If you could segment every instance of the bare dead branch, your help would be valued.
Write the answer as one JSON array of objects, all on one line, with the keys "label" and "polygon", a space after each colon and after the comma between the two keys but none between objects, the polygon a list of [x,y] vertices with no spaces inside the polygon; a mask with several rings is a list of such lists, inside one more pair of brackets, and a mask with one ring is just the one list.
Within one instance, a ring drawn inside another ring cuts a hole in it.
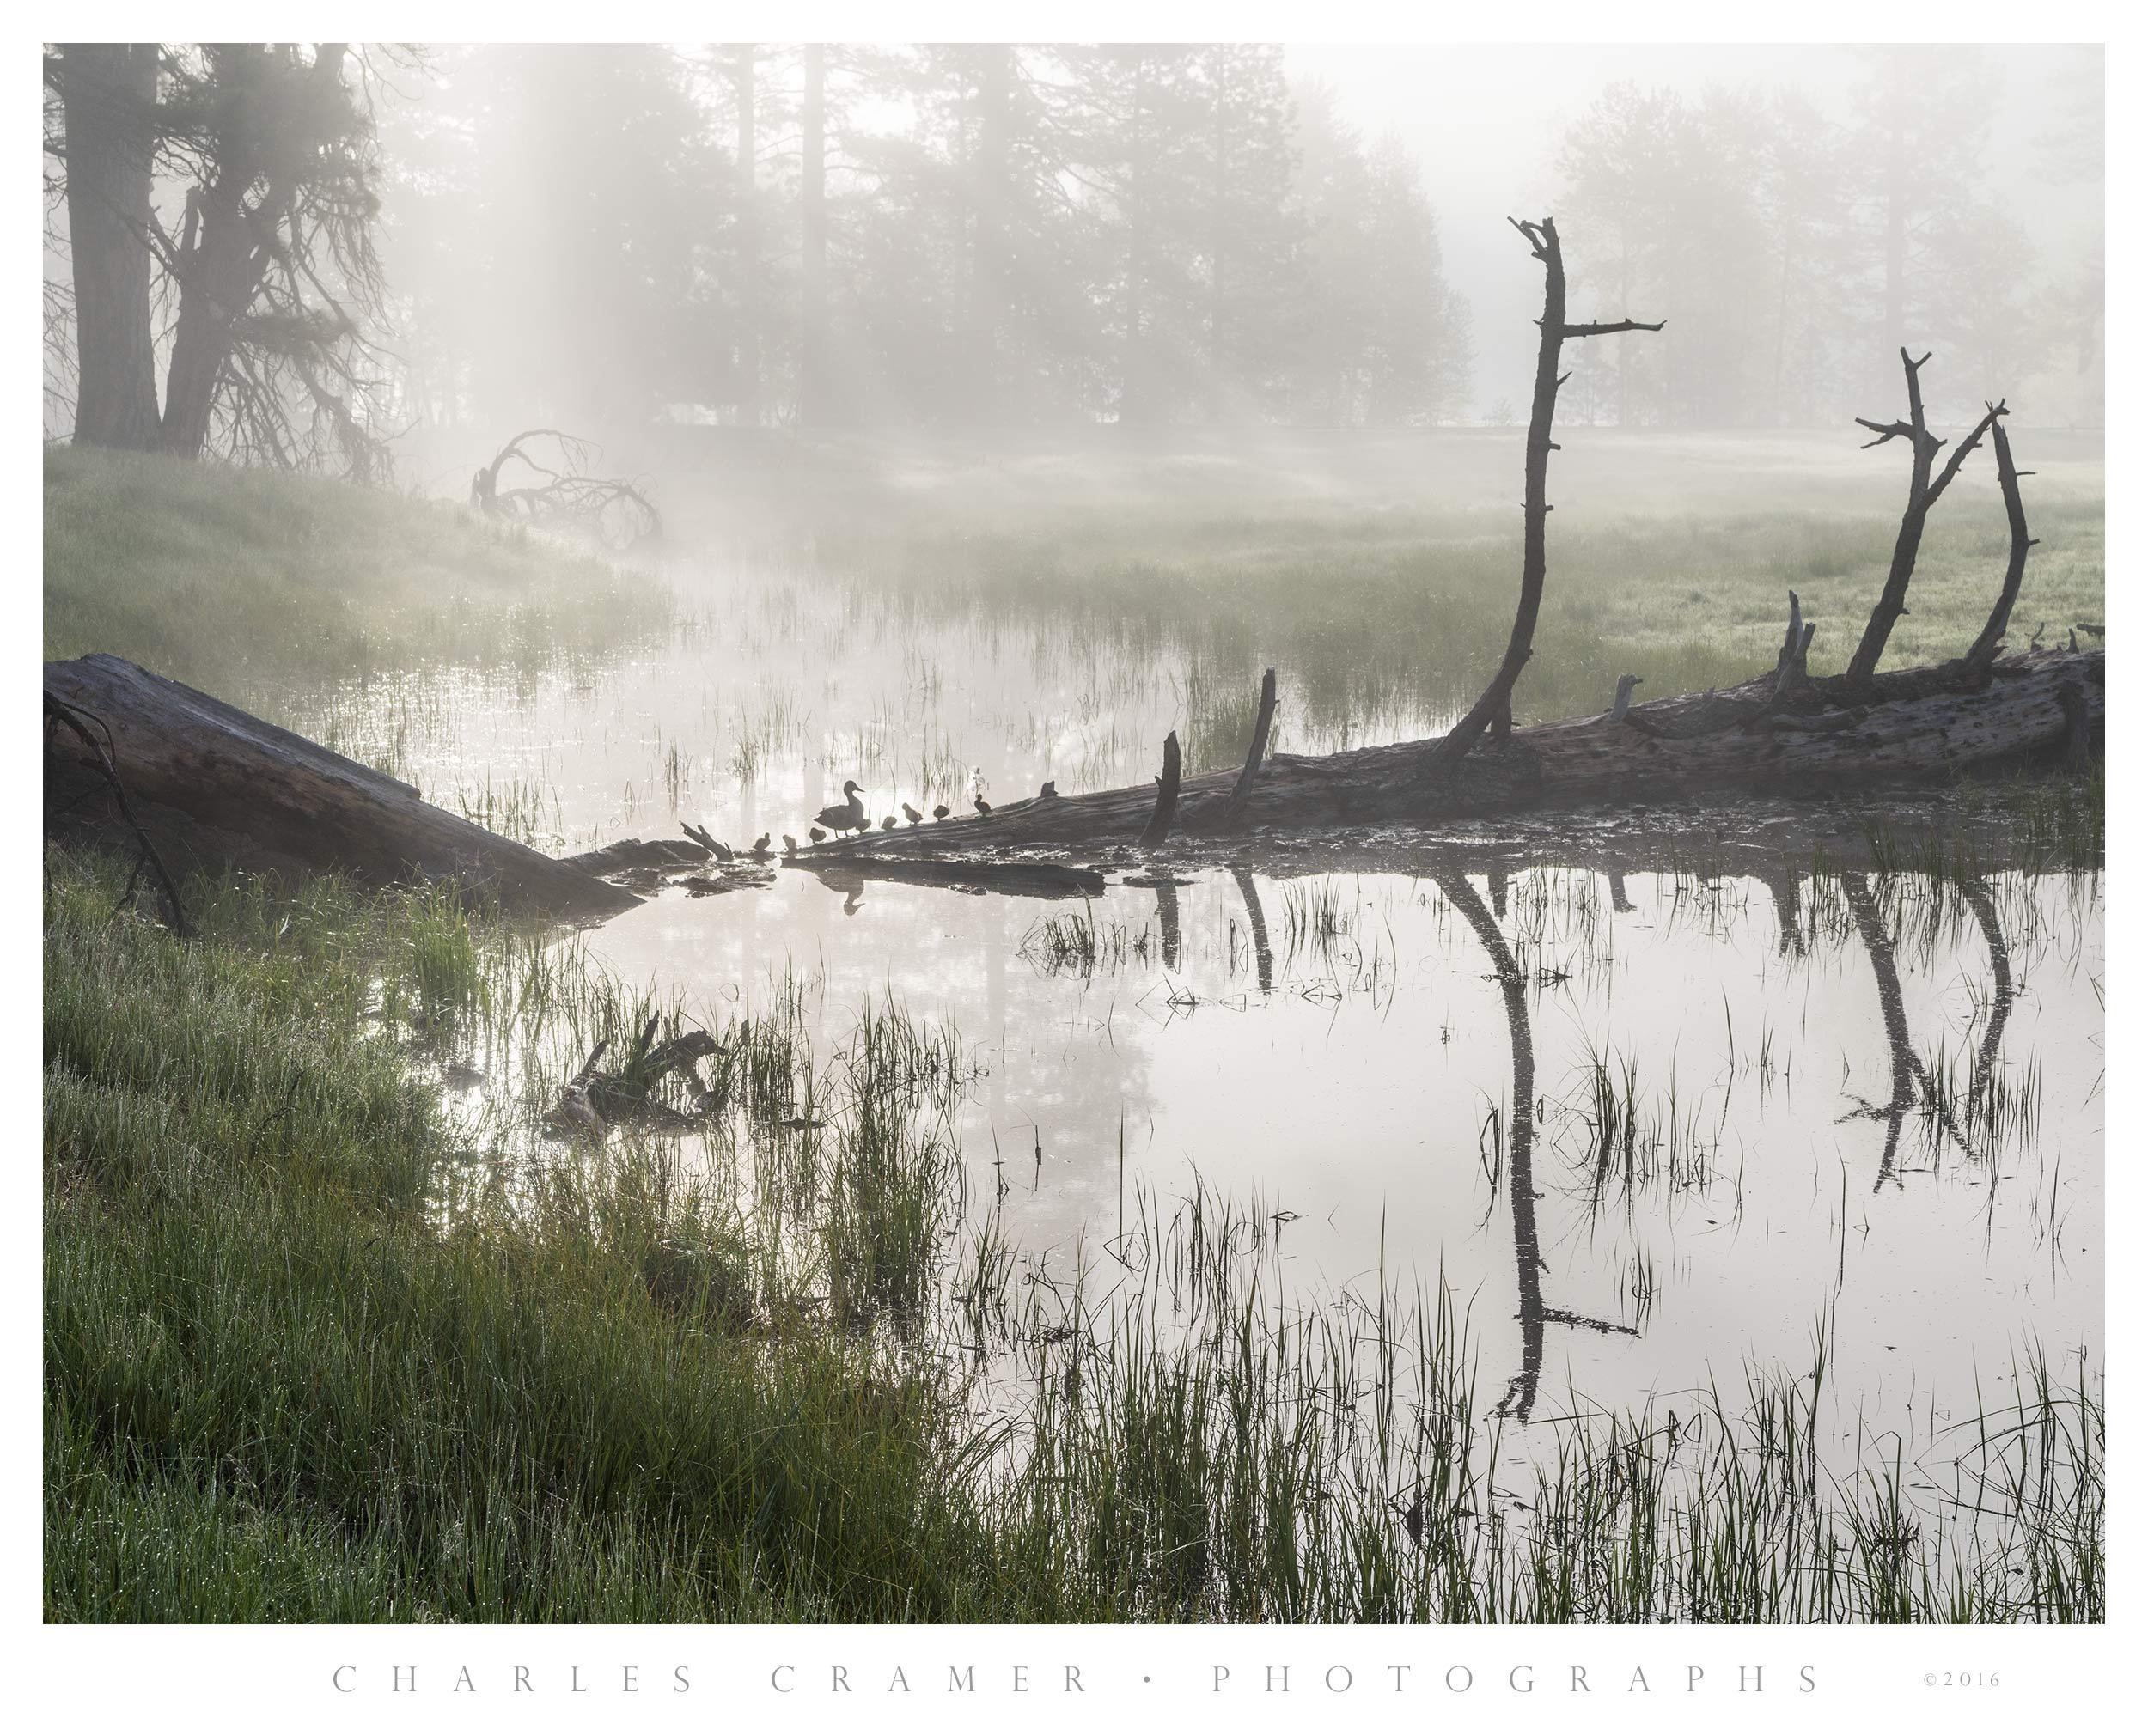
[{"label": "bare dead branch", "polygon": [[174,882],[156,849],[134,813],[117,770],[111,730],[101,717],[66,704],[47,691],[43,696],[48,739],[53,728],[64,726],[88,750],[113,797],[120,816],[137,840],[140,852],[120,904],[130,898],[144,866],[150,868],[165,896],[174,934],[184,939],[190,934]]},{"label": "bare dead branch", "polygon": [[[1531,654],[1546,575],[1545,525],[1553,507],[1547,498],[1549,454],[1557,448],[1552,436],[1559,390],[1567,378],[1559,369],[1561,345],[1571,331],[1565,318],[1566,281],[1559,240],[1551,217],[1534,223],[1509,218],[1545,268],[1545,298],[1525,460],[1524,537],[1522,583],[1515,623],[1503,662],[1478,700],[1436,748],[1428,771],[1435,777],[1449,777],[1489,728],[1503,741],[1510,725],[1512,692]],[[1614,329],[1658,330],[1662,326],[1626,322]]]},{"label": "bare dead branch", "polygon": [[[557,429],[527,429],[512,437],[472,478],[470,504],[488,515],[516,519],[536,527],[589,535],[614,548],[625,548],[661,533],[661,514],[637,484],[624,478],[598,476],[590,470],[601,454],[595,442]],[[502,473],[510,462],[520,462],[540,479],[534,484],[509,488],[500,486]],[[530,450],[530,442],[552,442],[555,463],[548,464]]]},{"label": "bare dead branch", "polygon": [[2029,538],[2019,483],[2021,473],[2015,469],[2008,436],[2002,419],[2007,410],[2003,399],[1986,417],[1992,432],[1996,466],[2010,531],[2010,552],[1998,598],[1985,625],[1965,655],[1972,666],[1986,667],[1998,656],[2023,580],[2028,552],[2036,540]]}]

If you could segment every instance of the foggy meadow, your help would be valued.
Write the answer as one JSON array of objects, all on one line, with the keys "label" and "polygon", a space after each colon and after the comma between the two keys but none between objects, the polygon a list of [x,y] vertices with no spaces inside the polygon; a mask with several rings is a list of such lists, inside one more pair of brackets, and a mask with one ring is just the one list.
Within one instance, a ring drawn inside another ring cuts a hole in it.
[{"label": "foggy meadow", "polygon": [[2103,1619],[2103,60],[2100,48],[53,45],[46,51],[46,1613],[57,1620],[2097,1621]]}]

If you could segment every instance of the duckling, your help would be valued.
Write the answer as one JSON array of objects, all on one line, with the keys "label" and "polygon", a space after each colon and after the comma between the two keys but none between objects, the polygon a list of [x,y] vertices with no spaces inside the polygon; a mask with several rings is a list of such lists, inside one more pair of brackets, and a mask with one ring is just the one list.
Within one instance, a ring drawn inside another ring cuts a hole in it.
[{"label": "duckling", "polygon": [[882,823],[882,830],[891,831],[896,828],[898,822],[894,815],[888,815],[884,818]]},{"label": "duckling", "polygon": [[788,856],[796,856],[799,847],[796,840],[791,834],[782,834],[784,849],[784,855]]},{"label": "duckling", "polygon": [[906,801],[900,804],[903,815],[910,825],[914,826],[919,824],[924,817],[920,812]]},{"label": "duckling", "polygon": [[1043,784],[1040,791],[1040,800],[1057,799],[1058,795],[1055,780],[1047,780]]},{"label": "duckling", "polygon": [[827,834],[824,829],[817,825],[809,828],[809,835],[812,843],[816,845],[826,840]]},{"label": "duckling", "polygon": [[754,844],[751,853],[757,856],[766,856],[769,852],[771,836],[768,832],[765,832]]},{"label": "duckling", "polygon": [[980,794],[974,798],[974,807],[979,815],[988,815],[992,812],[992,806]]},{"label": "duckling", "polygon": [[951,811],[948,804],[943,803],[934,807],[931,817],[937,821],[944,820],[949,814]]},{"label": "duckling", "polygon": [[839,833],[867,829],[870,821],[861,797],[860,787],[853,781],[846,781],[843,789],[847,801],[823,808],[815,817],[820,824]]}]

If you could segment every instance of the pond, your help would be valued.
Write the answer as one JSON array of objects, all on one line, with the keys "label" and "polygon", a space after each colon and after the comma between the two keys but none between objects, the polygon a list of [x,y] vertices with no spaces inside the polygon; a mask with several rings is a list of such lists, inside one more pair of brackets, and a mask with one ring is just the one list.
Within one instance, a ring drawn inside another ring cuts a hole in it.
[{"label": "pond", "polygon": [[[701,898],[674,888],[559,947],[709,1023],[786,1005],[833,1049],[869,1006],[893,1003],[954,1033],[964,1083],[950,1120],[967,1203],[1033,1278],[1128,1268],[1151,1206],[1218,1196],[1261,1224],[1280,1278],[1315,1308],[1346,1293],[1444,1286],[1466,1312],[1485,1407],[1514,1424],[1499,1449],[1518,1467],[1547,1449],[1533,1424],[1594,1410],[1677,1410],[1695,1392],[1740,1386],[1748,1367],[1809,1369],[1822,1339],[1854,1457],[1893,1429],[1929,1439],[2023,1364],[2102,1367],[2104,901],[2101,873],[1991,860],[1935,874],[1856,852],[1748,849],[1727,862],[1622,838],[1619,816],[1494,850],[1482,832],[1358,838],[1326,855],[1266,846],[1107,861],[1102,894],[1070,899],[982,895],[784,865],[781,843],[856,777],[875,811],[1141,782],[1167,728],[1188,731],[1198,765],[1242,754],[1252,692],[1220,693],[1186,655],[1075,622],[906,608],[837,586],[772,571],[711,597],[668,644],[613,667],[381,679],[325,696],[296,723],[416,781],[434,798],[555,850],[702,823],[737,846],[772,836],[769,883]],[[1420,704],[1352,711],[1303,694],[1284,672],[1284,738],[1301,752],[1434,734],[1448,719]]]}]

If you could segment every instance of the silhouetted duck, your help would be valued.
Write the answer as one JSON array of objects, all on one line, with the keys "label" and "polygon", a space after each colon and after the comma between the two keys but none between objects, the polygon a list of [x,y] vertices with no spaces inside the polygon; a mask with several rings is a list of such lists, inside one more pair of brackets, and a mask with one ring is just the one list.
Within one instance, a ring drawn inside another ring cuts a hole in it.
[{"label": "silhouetted duck", "polygon": [[816,845],[824,841],[827,835],[827,831],[818,825],[809,828],[809,835],[812,843]]},{"label": "silhouetted duck", "polygon": [[992,806],[980,794],[974,798],[975,811],[980,815],[988,815],[992,812]]},{"label": "silhouetted duck", "polygon": [[772,835],[764,831],[752,846],[752,854],[757,856],[764,856],[769,853]]},{"label": "silhouetted duck", "polygon": [[1047,780],[1043,784],[1040,791],[1040,799],[1044,800],[1056,799],[1058,795],[1055,780]]},{"label": "silhouetted duck", "polygon": [[795,856],[797,852],[799,847],[796,839],[791,834],[782,834],[785,856]]},{"label": "silhouetted duck", "polygon": [[951,811],[949,806],[943,803],[937,805],[932,811],[932,817],[937,822],[948,818]]},{"label": "silhouetted duck", "polygon": [[899,823],[893,814],[884,817],[881,827],[884,831],[894,831]]},{"label": "silhouetted duck", "polygon": [[863,831],[870,823],[860,795],[860,787],[853,781],[846,781],[844,789],[847,802],[825,807],[815,816],[819,823],[839,833],[851,831]]},{"label": "silhouetted duck", "polygon": [[901,813],[910,825],[915,826],[919,824],[924,817],[919,811],[906,801],[901,803]]}]

